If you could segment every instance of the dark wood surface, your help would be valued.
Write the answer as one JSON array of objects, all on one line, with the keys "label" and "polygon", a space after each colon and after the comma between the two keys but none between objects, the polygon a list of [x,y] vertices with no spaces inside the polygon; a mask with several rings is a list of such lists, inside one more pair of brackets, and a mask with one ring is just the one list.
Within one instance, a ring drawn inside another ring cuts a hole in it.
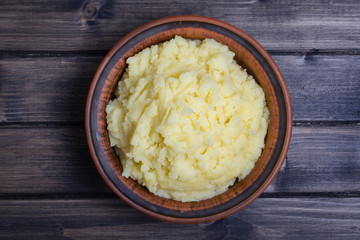
[{"label": "dark wood surface", "polygon": [[211,17],[226,21],[245,31],[255,38],[268,50],[330,50],[335,49],[340,50],[360,50],[359,39],[360,29],[359,25],[360,17],[360,9],[356,0],[314,0],[310,1],[292,0],[227,0],[217,1],[195,0],[178,0],[174,1],[166,0],[138,0],[134,1],[122,0],[63,0],[34,0],[22,1],[2,0],[0,11],[2,18],[0,50],[50,51],[107,51],[122,37],[134,29],[148,22],[159,18],[176,15],[199,15]]},{"label": "dark wood surface", "polygon": [[139,213],[114,197],[110,199],[68,199],[20,200],[14,201],[6,200],[0,201],[0,211],[1,217],[6,218],[6,224],[0,226],[3,238],[10,239],[19,238],[20,232],[25,239],[162,239],[242,239],[246,240],[277,239],[352,239],[358,239],[360,220],[360,202],[355,198],[340,199],[334,198],[259,198],[246,208],[224,219],[213,222],[194,225],[184,225],[162,222],[146,217],[139,217]]},{"label": "dark wood surface", "polygon": [[[103,0],[77,1],[18,1],[2,0],[0,6],[0,239],[169,239],[171,233],[174,239],[360,239],[360,4],[357,0],[339,1],[322,0],[308,1],[253,1],[249,0],[231,1],[107,1]],[[285,162],[277,177],[264,194],[243,210],[222,220],[199,225],[178,225],[156,221],[138,212],[125,204],[112,193],[99,176],[92,162],[86,143],[84,131],[84,109],[88,88],[97,67],[108,50],[128,32],[150,21],[163,17],[181,14],[204,15],[226,21],[244,30],[256,39],[269,51],[285,77],[293,104],[294,125],[291,145]]]},{"label": "dark wood surface", "polygon": [[[9,125],[0,129],[0,140],[3,144],[0,150],[0,156],[10,161],[1,161],[0,166],[2,173],[0,177],[0,196],[35,195],[44,194],[57,195],[106,194],[111,192],[98,174],[92,162],[86,142],[84,126],[49,126],[45,125],[25,126]],[[266,194],[277,195],[320,193],[355,193],[360,191],[360,166],[359,162],[360,154],[359,148],[360,144],[360,126],[347,124],[343,126],[294,126],[291,145],[285,162],[277,177],[267,190]]]},{"label": "dark wood surface", "polygon": [[[99,54],[92,55],[88,54],[59,54],[59,56],[38,56],[34,57],[28,56],[5,56],[0,59],[2,78],[0,97],[0,122],[8,123],[39,122],[84,122],[84,110],[87,93],[93,76],[99,63],[101,62],[103,55]],[[341,55],[287,55],[271,54],[278,65],[287,83],[292,101],[294,121],[360,121],[360,83],[359,79],[360,73],[360,55],[345,56]]]}]

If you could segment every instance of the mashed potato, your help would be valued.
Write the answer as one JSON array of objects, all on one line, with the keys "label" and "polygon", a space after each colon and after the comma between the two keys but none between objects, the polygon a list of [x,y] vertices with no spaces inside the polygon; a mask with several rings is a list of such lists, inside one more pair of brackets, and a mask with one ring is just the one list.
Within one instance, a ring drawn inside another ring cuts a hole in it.
[{"label": "mashed potato", "polygon": [[116,98],[106,107],[108,128],[110,135],[111,145],[117,148],[123,168],[123,176],[133,178],[157,195],[181,201],[197,201],[209,198],[224,192],[238,179],[242,179],[250,172],[261,153],[268,125],[269,112],[266,106],[264,92],[251,76],[234,61],[234,53],[225,46],[211,39],[201,40],[187,40],[178,36],[171,40],[158,45],[154,45],[127,59],[128,67],[116,89]]}]

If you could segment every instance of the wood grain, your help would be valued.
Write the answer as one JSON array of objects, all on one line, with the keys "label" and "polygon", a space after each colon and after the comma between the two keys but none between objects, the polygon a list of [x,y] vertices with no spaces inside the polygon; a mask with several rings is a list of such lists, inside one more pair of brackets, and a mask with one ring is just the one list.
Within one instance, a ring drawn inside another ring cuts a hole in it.
[{"label": "wood grain", "polygon": [[343,192],[352,191],[359,192],[360,186],[360,153],[359,149],[360,143],[360,125],[355,126],[333,127],[294,127],[291,143],[287,156],[282,168],[272,184],[267,190],[267,192],[325,192]]},{"label": "wood grain", "polygon": [[93,76],[103,56],[87,56],[83,57],[79,56],[61,57],[36,57],[32,58],[9,58],[0,60],[1,78],[0,87],[0,122],[69,122],[84,121],[85,113],[85,106],[87,94]]},{"label": "wood grain", "polygon": [[283,56],[277,56],[273,56],[284,77],[287,84],[292,102],[294,121],[304,120],[307,121],[341,121],[345,120],[360,121],[360,68],[356,66],[360,63],[360,56],[339,56],[317,55]]},{"label": "wood grain", "polygon": [[343,49],[360,50],[360,9],[357,1],[350,0],[342,1],[320,0],[308,1],[290,1],[286,0],[274,1],[247,0],[243,1],[236,1],[228,0],[219,2],[199,0],[189,2],[164,0],[132,1],[115,1],[95,0],[59,1],[55,0],[47,1],[39,0],[23,1],[19,4],[11,0],[3,0],[0,4],[0,18],[3,22],[0,26],[0,51],[87,51],[108,50],[127,33],[144,24],[163,17],[188,14],[208,16],[222,20],[234,25],[247,32],[262,44],[268,50],[284,50],[295,49],[299,50],[324,49],[338,50]]},{"label": "wood grain", "polygon": [[[32,0],[24,1],[2,0],[0,6],[0,239],[168,239],[198,239],[360,239],[360,139],[360,68],[360,13],[359,2],[355,0],[336,1],[330,0],[301,1],[240,0],[211,1],[199,0],[188,1],[152,0],[143,1],[107,0]],[[86,95],[95,70],[106,52],[125,35],[136,28],[155,19],[179,14],[192,14],[212,17],[228,22],[247,32],[269,50],[283,74],[288,85],[293,104],[295,125],[291,145],[283,167],[264,195],[243,210],[223,220],[199,225],[176,225],[153,220],[136,211],[114,196],[102,180],[94,167],[86,144],[83,124]],[[327,196],[327,198],[309,198],[304,196]]]},{"label": "wood grain", "polygon": [[[103,56],[99,55],[84,55],[66,56],[61,55],[57,57],[28,57],[24,58],[14,57],[7,57],[0,60],[0,122],[6,123],[17,122],[84,122],[86,96],[93,76]],[[292,101],[294,121],[360,121],[360,83],[358,79],[360,75],[360,56],[309,55],[297,55],[293,56],[283,55],[272,55],[281,70],[288,86]]]},{"label": "wood grain", "polygon": [[[2,172],[0,176],[0,196],[10,196],[36,194],[99,194],[111,192],[102,180],[97,172],[91,159],[84,134],[84,130],[82,126],[50,128],[45,126],[43,127],[8,127],[0,129],[0,141],[3,145],[0,149],[0,168]],[[298,193],[329,192],[358,192],[360,188],[360,153],[359,149],[360,143],[360,126],[335,126],[333,127],[294,127],[291,145],[285,163],[277,176],[266,192],[271,193]]]},{"label": "wood grain", "polygon": [[33,193],[40,194],[44,193],[59,194],[76,194],[96,192],[110,192],[98,173],[93,163],[86,143],[84,127],[69,127],[49,128],[45,126],[37,128],[28,127],[16,128],[6,128],[0,130],[0,141],[2,145],[0,149],[0,157],[1,155],[0,167],[2,174],[0,174],[0,195],[4,196],[8,193]]},{"label": "wood grain", "polygon": [[172,239],[291,239],[330,239],[352,240],[358,238],[360,234],[360,199],[356,198],[342,199],[328,199],[320,198],[266,199],[262,198],[257,200],[244,209],[222,220],[208,223],[193,225],[179,225],[156,221],[138,212],[125,204],[119,199],[37,200],[0,200],[0,230],[3,239],[87,239],[168,239],[170,233]]}]

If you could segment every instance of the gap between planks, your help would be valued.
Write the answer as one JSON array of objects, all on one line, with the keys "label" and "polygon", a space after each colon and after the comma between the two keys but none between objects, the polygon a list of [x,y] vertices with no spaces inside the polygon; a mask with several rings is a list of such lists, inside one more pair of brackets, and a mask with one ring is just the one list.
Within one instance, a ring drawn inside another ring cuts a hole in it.
[{"label": "gap between planks", "polygon": [[[70,121],[68,122],[0,122],[0,129],[7,128],[14,128],[12,129],[21,128],[51,128],[66,127],[70,127],[74,126],[75,127],[84,126],[85,122]],[[295,120],[297,121],[293,121],[292,126],[296,127],[301,126],[312,127],[312,126],[316,127],[347,126],[356,126],[360,125],[360,121],[325,121],[313,121]]]},{"label": "gap between planks", "polygon": [[[8,194],[0,196],[0,201],[3,200],[60,200],[87,199],[121,199],[113,193],[109,192],[110,193],[93,193],[79,194],[75,193],[71,194],[72,193],[62,194],[43,194],[39,193],[25,194]],[[316,198],[360,198],[360,191],[347,191],[345,192],[289,192],[263,193],[258,197],[263,199],[278,198],[309,198],[307,199]]]},{"label": "gap between planks", "polygon": [[[103,50],[83,51],[10,51],[12,50],[6,51],[2,50],[4,51],[0,51],[0,58],[36,58],[59,57],[84,56],[94,56],[96,55],[105,57],[108,52]],[[309,49],[305,50],[299,49],[291,49],[287,50],[267,50],[272,55],[327,55],[332,56],[353,55],[360,55],[360,50],[358,49]]]}]

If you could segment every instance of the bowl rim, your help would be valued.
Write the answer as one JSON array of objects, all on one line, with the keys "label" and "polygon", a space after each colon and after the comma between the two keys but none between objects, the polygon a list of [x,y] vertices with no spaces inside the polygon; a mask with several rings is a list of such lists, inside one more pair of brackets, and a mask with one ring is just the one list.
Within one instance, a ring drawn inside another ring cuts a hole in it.
[{"label": "bowl rim", "polygon": [[[226,22],[216,19],[202,16],[190,15],[178,15],[158,19],[150,22],[137,28],[129,33],[116,43],[106,55],[98,67],[90,86],[86,102],[85,115],[85,127],[87,143],[94,163],[98,171],[103,179],[116,195],[129,205],[141,212],[153,218],[164,221],[176,223],[200,223],[212,221],[228,216],[242,209],[248,205],[261,195],[271,183],[279,172],[284,161],[290,144],[292,129],[292,114],[291,101],[288,89],[284,79],[277,65],[270,55],[258,42],[245,32],[234,26]],[[286,125],[284,143],[277,161],[273,169],[260,187],[251,195],[245,200],[237,205],[222,212],[204,217],[190,218],[180,218],[168,216],[154,212],[139,205],[131,200],[121,192],[117,188],[108,177],[101,165],[96,153],[91,134],[90,113],[93,96],[97,83],[105,67],[115,53],[129,40],[140,33],[148,29],[158,25],[174,22],[186,22],[186,21],[207,23],[219,26],[235,33],[243,38],[258,50],[273,70],[278,79],[284,98],[286,114]]]}]

